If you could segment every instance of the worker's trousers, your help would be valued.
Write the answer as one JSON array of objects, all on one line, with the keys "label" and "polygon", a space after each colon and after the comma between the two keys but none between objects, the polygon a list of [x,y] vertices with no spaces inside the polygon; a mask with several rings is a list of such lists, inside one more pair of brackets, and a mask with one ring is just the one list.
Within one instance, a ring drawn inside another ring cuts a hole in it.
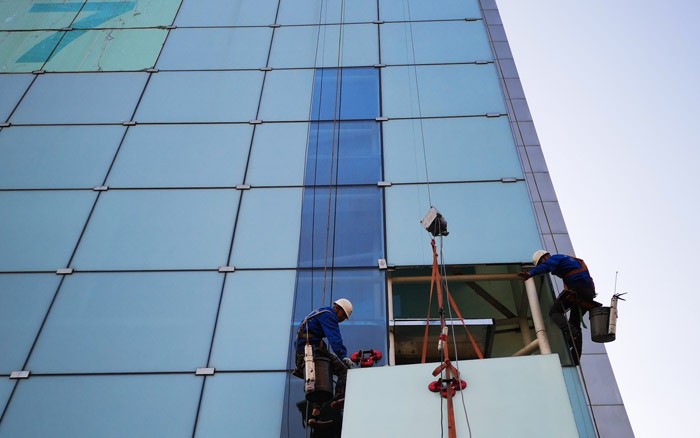
[{"label": "worker's trousers", "polygon": [[[344,397],[345,391],[347,372],[347,368],[337,356],[326,349],[316,348],[314,352],[315,357],[327,357],[330,361],[330,368],[333,375],[337,376],[337,380],[335,386],[335,392],[334,399],[339,399]],[[296,371],[299,371],[301,376],[303,376],[304,362],[304,352],[303,351],[297,351],[295,361]]]},{"label": "worker's trousers", "polygon": [[[581,319],[583,315],[587,312],[588,308],[595,307],[594,300],[596,293],[593,287],[570,286],[566,286],[568,290],[573,293],[573,299],[566,299],[566,293],[564,292],[555,300],[549,311],[549,315],[553,322],[563,331],[569,331],[571,327],[572,334],[580,333]],[[568,322],[565,313],[570,309],[571,310]],[[580,306],[576,301],[582,302],[586,304],[590,303],[591,305]]]}]

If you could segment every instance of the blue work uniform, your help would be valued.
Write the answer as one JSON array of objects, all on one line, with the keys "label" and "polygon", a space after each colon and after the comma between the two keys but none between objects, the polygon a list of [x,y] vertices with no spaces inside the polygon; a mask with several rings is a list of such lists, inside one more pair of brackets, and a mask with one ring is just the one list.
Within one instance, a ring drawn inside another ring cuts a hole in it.
[{"label": "blue work uniform", "polygon": [[[528,272],[531,276],[535,276],[545,274],[550,272],[558,277],[562,278],[565,285],[573,289],[585,288],[588,289],[595,289],[594,283],[587,269],[581,270],[583,267],[577,259],[563,254],[553,254],[545,261],[540,263]],[[569,275],[572,271],[579,270],[581,271]]]},{"label": "blue work uniform", "polygon": [[334,353],[340,358],[347,357],[347,350],[343,343],[342,337],[340,333],[339,324],[337,317],[332,307],[323,307],[313,312],[306,317],[306,326],[302,326],[296,341],[296,348],[297,352],[302,352],[306,344],[307,330],[309,343],[316,348],[325,349],[326,348],[323,338],[327,339]]}]

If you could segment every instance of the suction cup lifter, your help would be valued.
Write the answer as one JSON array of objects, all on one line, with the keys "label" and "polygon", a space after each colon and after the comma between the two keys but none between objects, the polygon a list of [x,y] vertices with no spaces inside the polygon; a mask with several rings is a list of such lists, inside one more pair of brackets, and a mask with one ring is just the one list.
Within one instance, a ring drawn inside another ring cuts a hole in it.
[{"label": "suction cup lifter", "polygon": [[450,233],[447,230],[447,223],[445,219],[439,212],[436,208],[431,206],[426,214],[421,221],[422,226],[430,233],[434,236],[446,236]]}]

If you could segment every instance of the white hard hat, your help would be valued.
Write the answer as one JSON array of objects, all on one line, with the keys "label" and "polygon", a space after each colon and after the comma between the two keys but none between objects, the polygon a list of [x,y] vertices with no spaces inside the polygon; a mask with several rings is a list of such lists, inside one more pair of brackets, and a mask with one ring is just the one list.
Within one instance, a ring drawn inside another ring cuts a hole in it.
[{"label": "white hard hat", "polygon": [[352,313],[353,309],[352,303],[347,299],[343,298],[342,298],[335,301],[333,303],[341,307],[344,311],[348,319],[349,319]]},{"label": "white hard hat", "polygon": [[533,262],[534,265],[537,266],[539,261],[540,260],[542,256],[551,254],[548,251],[540,249],[541,250],[538,250],[534,253],[532,258]]}]

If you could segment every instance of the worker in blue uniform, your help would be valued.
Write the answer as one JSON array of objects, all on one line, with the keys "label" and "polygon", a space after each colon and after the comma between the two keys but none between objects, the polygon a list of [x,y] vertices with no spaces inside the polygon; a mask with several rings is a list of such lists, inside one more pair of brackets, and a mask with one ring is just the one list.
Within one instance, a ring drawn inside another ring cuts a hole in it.
[{"label": "worker in blue uniform", "polygon": [[[550,309],[549,315],[552,320],[562,331],[567,342],[572,350],[574,363],[578,365],[582,350],[581,318],[590,309],[601,306],[598,302],[594,301],[596,294],[594,282],[584,261],[567,255],[559,254],[552,255],[544,250],[538,250],[533,255],[533,263],[536,267],[518,274],[523,281],[535,276],[551,273],[563,280],[565,289],[556,299]],[[571,310],[568,322],[566,315],[567,310]]]},{"label": "worker in blue uniform", "polygon": [[[337,378],[333,399],[331,405],[342,405],[344,399],[347,371],[354,364],[347,356],[347,351],[340,332],[339,324],[349,318],[353,310],[351,302],[343,297],[333,302],[333,306],[320,308],[307,315],[300,325],[296,339],[295,376],[303,378],[304,358],[304,348],[307,342],[314,347],[314,357],[325,357],[329,359],[331,371]],[[320,413],[320,406],[314,405],[312,410],[311,417],[317,417]],[[329,352],[328,346],[324,341],[325,337],[334,353]]]}]

